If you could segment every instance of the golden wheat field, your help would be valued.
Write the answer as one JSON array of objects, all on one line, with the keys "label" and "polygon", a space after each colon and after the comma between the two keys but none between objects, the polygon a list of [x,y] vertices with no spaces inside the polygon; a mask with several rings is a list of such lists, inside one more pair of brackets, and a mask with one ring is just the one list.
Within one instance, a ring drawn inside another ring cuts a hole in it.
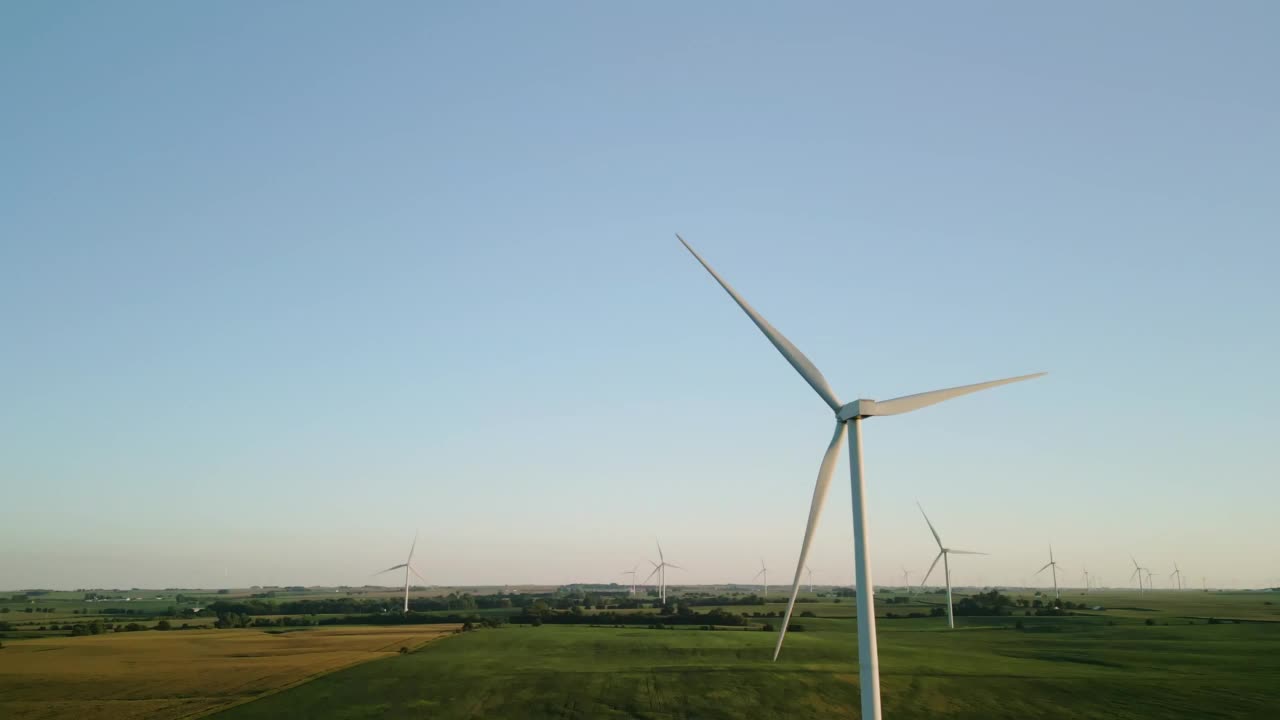
[{"label": "golden wheat field", "polygon": [[0,717],[28,720],[93,720],[147,718],[171,719],[196,717],[249,700],[347,666],[397,653],[401,647],[413,648],[451,633],[456,625],[318,628],[272,634],[255,629],[117,633],[94,636],[7,641],[0,651]]}]

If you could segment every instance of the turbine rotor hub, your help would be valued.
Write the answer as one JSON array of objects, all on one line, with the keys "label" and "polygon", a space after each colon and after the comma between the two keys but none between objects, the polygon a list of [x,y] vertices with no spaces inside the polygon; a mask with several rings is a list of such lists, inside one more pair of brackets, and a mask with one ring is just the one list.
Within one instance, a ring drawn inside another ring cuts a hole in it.
[{"label": "turbine rotor hub", "polygon": [[859,399],[842,406],[836,413],[836,417],[838,421],[843,422],[853,419],[872,416],[876,415],[876,401],[868,399]]}]

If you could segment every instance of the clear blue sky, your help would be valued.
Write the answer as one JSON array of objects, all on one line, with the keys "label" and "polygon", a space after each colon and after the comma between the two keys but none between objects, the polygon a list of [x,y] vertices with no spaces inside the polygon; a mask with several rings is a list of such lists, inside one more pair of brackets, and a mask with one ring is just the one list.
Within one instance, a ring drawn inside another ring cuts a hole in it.
[{"label": "clear blue sky", "polygon": [[[928,565],[933,546],[913,501],[922,500],[948,543],[994,553],[955,564],[957,583],[1016,583],[1031,577],[1052,541],[1073,579],[1086,566],[1110,585],[1126,582],[1130,553],[1164,576],[1176,560],[1197,583],[1249,585],[1280,581],[1276,443],[1280,238],[1280,9],[1273,3],[922,3],[888,9],[869,4],[507,3],[118,3],[6,3],[0,28],[0,587],[356,583],[400,558],[417,528],[420,570],[437,584],[608,581],[651,554],[655,535],[688,571],[671,580],[748,582],[763,555],[780,585],[793,567],[831,414],[672,237],[682,234],[823,369],[842,398],[883,397],[1046,369],[1051,376],[865,427],[876,580],[888,583]],[[850,582],[852,561],[847,472],[842,464],[811,562],[819,582]]]}]

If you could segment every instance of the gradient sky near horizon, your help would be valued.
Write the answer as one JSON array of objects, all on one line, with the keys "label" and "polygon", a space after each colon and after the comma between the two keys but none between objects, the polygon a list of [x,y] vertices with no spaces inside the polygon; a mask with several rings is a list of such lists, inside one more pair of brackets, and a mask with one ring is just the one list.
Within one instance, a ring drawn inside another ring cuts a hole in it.
[{"label": "gradient sky near horizon", "polygon": [[[1280,403],[1280,82],[1280,5],[1142,1],[1121,3],[699,3],[6,3],[0,19],[0,589],[366,583],[372,571],[399,562],[418,530],[418,569],[435,584],[605,582],[652,556],[655,536],[684,571],[671,582],[749,582],[763,557],[780,586],[793,570],[831,414],[673,237],[678,231],[821,368],[843,399],[894,396],[1046,369],[1050,376],[864,426],[874,579],[889,584],[926,568],[936,549],[914,502],[922,501],[947,544],[992,553],[954,563],[956,584],[1029,584],[1052,543],[1071,583],[1086,567],[1106,585],[1127,585],[1132,554],[1166,585],[1175,560],[1197,586],[1280,585],[1276,404]],[[843,459],[810,560],[818,583],[852,582],[848,469]]]}]

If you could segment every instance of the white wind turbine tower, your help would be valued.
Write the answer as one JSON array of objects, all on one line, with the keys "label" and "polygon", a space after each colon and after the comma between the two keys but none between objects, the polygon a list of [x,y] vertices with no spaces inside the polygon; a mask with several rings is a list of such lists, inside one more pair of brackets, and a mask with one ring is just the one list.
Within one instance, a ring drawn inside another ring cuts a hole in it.
[{"label": "white wind turbine tower", "polygon": [[660,561],[657,563],[650,561],[655,568],[645,580],[646,584],[656,573],[658,576],[660,601],[665,607],[666,601],[666,589],[665,572],[666,568],[683,569],[681,567],[671,563],[666,562],[659,542],[655,541],[659,553]]},{"label": "white wind turbine tower", "polygon": [[1176,586],[1178,590],[1182,590],[1182,585],[1180,569],[1175,561],[1174,564],[1175,570],[1170,575],[1171,580],[1176,578]]},{"label": "white wind turbine tower", "polygon": [[411,572],[420,579],[425,580],[411,565],[413,554],[416,547],[417,533],[415,535],[408,557],[405,563],[398,564],[374,574],[376,575],[381,574],[402,568],[405,570],[404,594],[404,613],[409,613],[409,598],[410,580],[409,575]]},{"label": "white wind turbine tower", "polygon": [[787,611],[782,623],[774,655],[777,659],[800,587],[801,572],[806,562],[810,545],[846,434],[852,437],[849,450],[852,498],[858,637],[862,718],[866,720],[879,720],[881,712],[878,654],[873,603],[874,592],[866,527],[867,516],[862,465],[861,421],[866,418],[902,414],[977,391],[1040,376],[1041,373],[939,390],[880,401],[862,399],[846,404],[840,401],[822,374],[807,357],[742,299],[678,234],[678,239],[740,307],[788,362],[835,413],[835,429],[820,466]]},{"label": "white wind turbine tower", "polygon": [[1141,597],[1143,590],[1143,578],[1142,574],[1144,569],[1139,565],[1132,555],[1131,560],[1135,568],[1134,572],[1131,575],[1131,580],[1137,577],[1139,588],[1139,594]]},{"label": "white wind turbine tower", "polygon": [[763,588],[762,599],[767,600],[768,589],[767,572],[767,568],[762,558],[761,559],[761,568],[753,578],[753,582],[758,578],[763,578]]},{"label": "white wind turbine tower", "polygon": [[1087,568],[1082,568],[1083,577],[1085,582],[1085,594],[1087,594],[1091,588],[1089,574]]},{"label": "white wind turbine tower", "polygon": [[1147,568],[1143,568],[1147,578],[1147,587],[1148,591],[1152,591],[1154,589],[1153,580],[1154,575],[1153,571]]},{"label": "white wind turbine tower", "polygon": [[812,594],[814,592],[813,577],[813,570],[806,565],[805,570],[808,576],[809,586],[809,590]]},{"label": "white wind turbine tower", "polygon": [[987,553],[946,548],[942,543],[939,535],[930,522],[922,507],[917,503],[940,549],[939,553],[934,560],[921,582],[922,590],[925,584],[940,558],[944,563],[948,627],[954,629],[954,623],[952,597],[952,591],[949,572],[949,555],[953,553],[958,554],[985,555]]},{"label": "white wind turbine tower", "polygon": [[631,582],[630,595],[634,596],[636,592],[636,577],[638,568],[638,564],[629,571],[623,571],[621,575],[631,575]]},{"label": "white wind turbine tower", "polygon": [[1038,575],[1046,569],[1051,569],[1051,573],[1053,577],[1053,582],[1055,593],[1055,599],[1060,599],[1059,591],[1056,576],[1056,571],[1058,566],[1053,556],[1052,547],[1050,543],[1049,549],[1050,561],[1044,566],[1038,570],[1036,574]]},{"label": "white wind turbine tower", "polygon": [[909,577],[911,572],[906,568],[902,566],[902,570],[904,579],[904,585],[909,596],[911,593],[911,587]]}]

